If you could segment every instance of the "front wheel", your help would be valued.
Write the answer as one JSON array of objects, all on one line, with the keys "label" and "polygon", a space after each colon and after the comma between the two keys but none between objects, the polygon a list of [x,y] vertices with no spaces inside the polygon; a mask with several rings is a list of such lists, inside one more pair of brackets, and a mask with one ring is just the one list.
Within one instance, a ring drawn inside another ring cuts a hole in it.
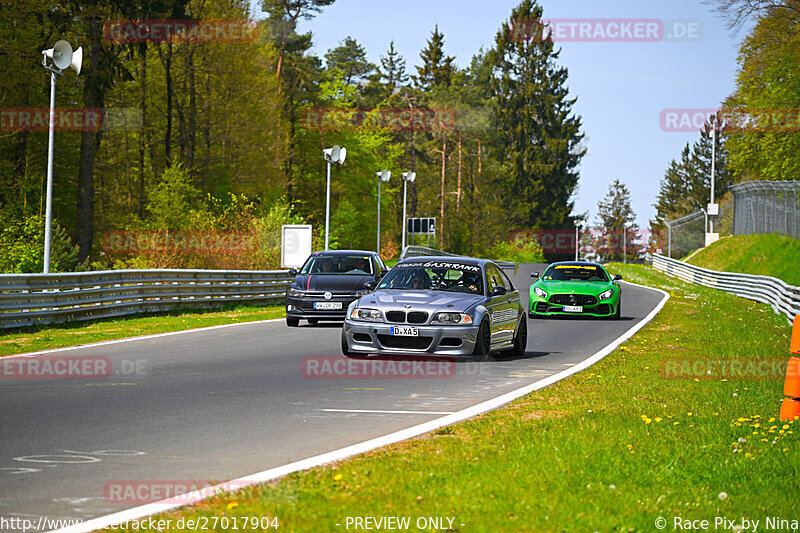
[{"label": "front wheel", "polygon": [[288,327],[298,327],[299,325],[299,319],[295,318],[291,318],[287,317],[286,319],[286,323]]},{"label": "front wheel", "polygon": [[341,350],[343,355],[348,357],[353,355],[353,352],[350,351],[345,332],[342,329],[341,342]]},{"label": "front wheel", "polygon": [[513,348],[508,352],[513,355],[523,355],[525,352],[527,344],[527,321],[524,315],[523,315],[517,329],[514,339]]},{"label": "front wheel", "polygon": [[622,304],[621,297],[620,298],[618,301],[616,312],[614,315],[614,319],[620,319],[621,315],[621,302]]},{"label": "front wheel", "polygon": [[479,329],[473,353],[474,357],[480,360],[488,360],[491,349],[491,328],[488,320],[483,320]]}]

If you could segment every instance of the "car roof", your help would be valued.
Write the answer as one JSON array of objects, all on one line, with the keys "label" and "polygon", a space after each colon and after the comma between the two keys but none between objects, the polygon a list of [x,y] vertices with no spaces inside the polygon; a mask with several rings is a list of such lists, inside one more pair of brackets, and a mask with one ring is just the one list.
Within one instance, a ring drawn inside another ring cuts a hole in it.
[{"label": "car roof", "polygon": [[376,255],[376,251],[354,250],[327,250],[325,251],[321,251],[313,252],[310,256],[331,256],[354,255]]}]

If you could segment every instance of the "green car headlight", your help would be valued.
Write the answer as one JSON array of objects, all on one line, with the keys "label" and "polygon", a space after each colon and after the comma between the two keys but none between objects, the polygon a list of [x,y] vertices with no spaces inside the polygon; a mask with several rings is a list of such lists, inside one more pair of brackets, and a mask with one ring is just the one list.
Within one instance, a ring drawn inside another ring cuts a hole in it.
[{"label": "green car headlight", "polygon": [[538,287],[534,287],[534,294],[539,298],[545,299],[547,298],[547,294],[545,291]]},{"label": "green car headlight", "polygon": [[610,299],[613,295],[613,289],[607,289],[609,290],[605,291],[599,295],[599,299],[601,300],[605,300]]}]

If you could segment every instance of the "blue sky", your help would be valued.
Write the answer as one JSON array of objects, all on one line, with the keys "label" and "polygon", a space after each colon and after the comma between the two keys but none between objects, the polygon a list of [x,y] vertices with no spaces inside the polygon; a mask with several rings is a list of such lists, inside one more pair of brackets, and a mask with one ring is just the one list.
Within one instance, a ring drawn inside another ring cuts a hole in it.
[{"label": "blue sky", "polygon": [[[577,213],[589,212],[591,222],[595,221],[597,203],[605,194],[614,178],[619,178],[629,187],[639,226],[645,228],[655,212],[653,207],[660,180],[670,160],[679,156],[684,143],[696,140],[698,134],[663,131],[658,120],[661,110],[668,108],[714,108],[734,90],[739,45],[746,32],[732,33],[712,8],[696,0],[655,1],[651,0],[539,0],[547,19],[623,18],[700,21],[702,38],[681,42],[562,42],[559,63],[569,70],[568,85],[571,95],[578,98],[574,111],[582,116],[588,152],[579,169],[581,178],[575,199]],[[436,23],[444,34],[446,54],[455,56],[457,65],[464,67],[481,47],[491,48],[497,30],[509,17],[519,0],[338,0],[314,19],[301,24],[300,30],[314,32],[315,54],[321,56],[347,36],[352,36],[366,48],[371,61],[377,64],[392,39],[411,72],[419,62],[419,55]]]}]

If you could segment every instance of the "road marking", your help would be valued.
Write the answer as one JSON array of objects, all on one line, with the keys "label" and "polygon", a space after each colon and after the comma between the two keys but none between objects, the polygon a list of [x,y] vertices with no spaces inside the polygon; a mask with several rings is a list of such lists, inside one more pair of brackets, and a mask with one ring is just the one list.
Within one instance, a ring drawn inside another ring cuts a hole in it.
[{"label": "road marking", "polygon": [[326,453],[260,472],[201,490],[183,494],[180,503],[167,499],[88,520],[79,524],[57,530],[57,533],[89,533],[95,530],[161,513],[208,499],[208,490],[212,490],[216,493],[240,490],[247,486],[268,482],[288,475],[292,473],[334,462],[424,434],[498,408],[520,397],[544,388],[591,366],[604,358],[646,325],[659,313],[670,297],[668,293],[662,290],[629,282],[622,282],[630,285],[637,286],[660,293],[664,297],[649,314],[616,339],[594,354],[572,367],[523,387],[451,414],[402,430]]},{"label": "road marking", "polygon": [[145,340],[176,335],[220,329],[245,325],[250,325],[284,321],[284,318],[271,319],[210,326],[198,328],[132,337],[98,342],[66,347],[50,349],[5,356],[1,359],[6,359],[18,357],[30,357],[38,355],[94,347]]},{"label": "road marking", "polygon": [[377,391],[381,391],[385,390],[384,388],[370,387],[371,388],[363,387],[350,387],[348,388],[343,388],[343,390],[356,390]]},{"label": "road marking", "polygon": [[365,410],[343,409],[321,409],[322,411],[331,412],[365,413],[397,414],[426,414],[447,415],[451,415],[455,412],[423,411],[405,411],[397,410],[399,411],[387,410]]}]

